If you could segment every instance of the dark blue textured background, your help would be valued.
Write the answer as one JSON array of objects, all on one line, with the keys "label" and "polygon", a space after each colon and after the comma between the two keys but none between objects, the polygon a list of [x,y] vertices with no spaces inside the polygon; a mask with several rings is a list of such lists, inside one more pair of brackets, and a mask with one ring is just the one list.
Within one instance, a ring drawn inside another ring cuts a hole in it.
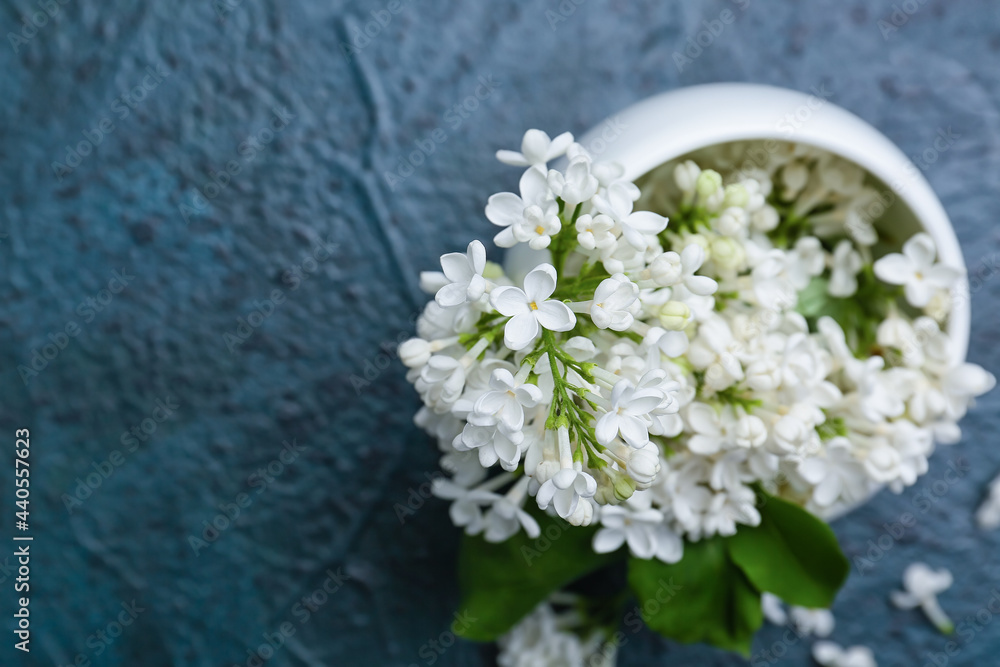
[{"label": "dark blue textured background", "polygon": [[[545,11],[559,11],[556,0],[469,2],[410,0],[350,62],[339,46],[390,3],[250,0],[162,2],[66,0],[58,16],[26,40],[0,44],[0,255],[6,280],[0,319],[0,448],[12,448],[14,428],[29,427],[32,435],[32,653],[14,655],[9,625],[15,597],[9,575],[0,585],[2,664],[64,665],[83,655],[96,665],[233,666],[287,620],[297,632],[268,662],[275,665],[486,665],[490,652],[461,641],[442,655],[421,648],[447,630],[456,600],[454,566],[457,537],[441,501],[429,501],[401,526],[393,509],[436,468],[436,451],[410,422],[418,401],[398,364],[379,354],[409,332],[418,305],[417,270],[433,268],[440,254],[493,234],[481,211],[489,194],[515,187],[518,173],[491,158],[497,148],[516,148],[526,127],[581,132],[622,107],[657,92],[708,81],[762,82],[803,90],[826,85],[832,100],[872,123],[912,155],[929,148],[938,130],[951,127],[961,138],[925,170],[953,220],[971,269],[994,264],[1000,203],[1000,10],[994,2],[911,1],[912,18],[884,37],[876,23],[894,12],[890,1],[766,2],[638,2],[586,0],[553,29]],[[865,575],[855,569],[837,605],[836,641],[872,645],[882,665],[918,665],[947,643],[917,613],[892,610],[886,597],[915,558],[953,569],[957,583],[941,600],[956,619],[977,613],[1000,582],[1000,534],[978,532],[971,518],[988,482],[999,470],[997,391],[966,419],[964,443],[937,453],[929,476],[899,497],[886,493],[835,525],[848,556],[862,556],[905,511],[918,520]],[[702,647],[680,647],[645,633],[629,637],[622,665],[729,666],[747,661]],[[1000,280],[986,280],[974,291],[971,358],[997,373]],[[952,665],[1000,665],[1000,621],[992,621],[964,645]],[[727,7],[737,16],[699,57],[679,72],[671,55]],[[233,524],[197,555],[187,539],[242,492],[252,500]],[[62,498],[118,448],[125,462],[70,514]],[[132,453],[119,438],[169,396],[180,406]],[[410,176],[390,187],[384,176],[439,127],[446,140]],[[23,382],[17,370],[72,321],[81,329],[39,374]],[[332,567],[351,577],[305,624],[294,604],[321,585]],[[115,126],[72,172],[56,175],[52,166],[106,118]],[[133,600],[146,610],[98,657],[92,636]],[[278,288],[285,298],[244,343],[229,349],[239,321]],[[293,439],[307,450],[262,488],[251,476]],[[972,469],[931,505],[916,500],[961,457]],[[12,472],[0,472],[0,536],[14,533]],[[261,151],[240,144],[269,125],[276,106],[295,115]],[[0,1],[1,33],[17,33],[34,1]],[[135,278],[99,312],[84,308],[122,268]],[[290,274],[320,241],[338,245],[297,287]],[[231,160],[242,170],[206,204],[194,197]],[[466,118],[453,111],[486,80],[498,85]],[[157,66],[170,74],[137,94],[133,109],[120,100]],[[775,664],[808,665],[802,643]],[[757,650],[778,641],[782,630],[763,631]],[[368,368],[370,385],[351,385]]]}]

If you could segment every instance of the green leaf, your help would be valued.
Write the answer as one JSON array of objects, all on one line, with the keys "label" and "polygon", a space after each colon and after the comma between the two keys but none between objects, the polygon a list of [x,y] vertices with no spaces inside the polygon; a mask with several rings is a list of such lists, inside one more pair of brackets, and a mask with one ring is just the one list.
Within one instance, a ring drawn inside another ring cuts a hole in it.
[{"label": "green leaf", "polygon": [[597,527],[585,528],[577,527],[539,512],[535,514],[542,532],[538,539],[530,539],[523,531],[502,543],[489,543],[479,536],[465,536],[459,556],[458,575],[462,598],[459,616],[467,621],[464,626],[455,628],[456,633],[468,639],[478,641],[492,641],[509,630],[551,594],[581,577],[622,558],[622,551],[609,554],[595,554],[590,544]]},{"label": "green leaf", "polygon": [[629,559],[629,583],[638,600],[643,619],[650,628],[665,637],[685,643],[704,642],[724,649],[738,651],[749,657],[753,635],[763,622],[760,594],[730,558],[723,539],[718,537],[694,543],[685,543],[684,557],[677,564],[668,564],[658,560]]},{"label": "green leaf", "polygon": [[827,524],[801,507],[771,496],[763,496],[766,500],[758,506],[762,519],[758,527],[741,526],[735,535],[727,539],[730,556],[757,589],[775,594],[787,603],[798,606],[813,608],[825,608],[830,606],[849,573],[849,562],[841,551],[835,535]]}]

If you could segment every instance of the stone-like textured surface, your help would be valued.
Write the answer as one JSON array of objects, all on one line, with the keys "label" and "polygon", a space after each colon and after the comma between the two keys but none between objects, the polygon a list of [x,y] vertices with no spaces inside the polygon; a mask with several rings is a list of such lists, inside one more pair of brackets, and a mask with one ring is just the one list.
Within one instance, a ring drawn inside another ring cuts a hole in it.
[{"label": "stone-like textured surface", "polygon": [[[409,420],[418,403],[400,368],[380,353],[412,329],[418,269],[432,268],[438,255],[492,234],[481,210],[489,193],[514,187],[517,173],[491,160],[495,149],[516,146],[525,127],[581,132],[631,102],[677,86],[724,80],[764,82],[803,90],[826,85],[834,100],[877,126],[912,156],[930,148],[939,127],[961,136],[925,170],[952,217],[972,271],[994,265],[1000,204],[1000,16],[995,2],[908,1],[908,22],[883,36],[877,21],[892,19],[893,2],[566,1],[404,2],[396,15],[383,11],[396,2],[49,0],[61,13],[22,41],[8,35],[0,52],[0,184],[5,301],[0,318],[0,420],[6,448],[16,427],[32,429],[33,653],[14,656],[9,632],[2,641],[3,664],[64,665],[83,655],[97,665],[234,665],[286,621],[295,629],[270,665],[486,665],[489,651],[461,642],[439,655],[428,642],[446,633],[456,598],[453,571],[457,536],[440,501],[429,501],[402,526],[393,509],[435,469],[435,452]],[[837,606],[836,641],[873,645],[882,665],[918,665],[947,644],[917,613],[891,610],[885,598],[914,558],[953,569],[957,583],[941,600],[957,619],[976,615],[1000,583],[1000,534],[982,534],[971,521],[985,484],[999,469],[997,392],[966,419],[964,443],[939,453],[926,480],[899,496],[884,494],[835,526],[849,556],[862,557],[876,544],[892,547],[863,575],[856,568]],[[739,657],[639,634],[621,651],[623,665],[741,665]],[[998,373],[999,280],[985,279],[974,292],[971,358]],[[1000,622],[961,637],[952,665],[992,665],[1000,648]],[[726,9],[736,18],[680,72],[672,56]],[[64,499],[117,448],[125,459],[80,506],[67,510]],[[17,370],[73,321],[80,329],[37,376],[22,382]],[[197,554],[189,542],[226,504],[243,499],[240,516]],[[352,578],[307,620],[297,602],[339,569]],[[446,140],[392,187],[385,178],[439,127]],[[0,27],[12,35],[45,2],[3,0]],[[55,175],[53,166],[106,119],[100,143],[68,173]],[[97,636],[132,599],[144,609],[106,651]],[[158,415],[156,399],[180,403],[144,442],[121,440],[121,433]],[[374,18],[390,19],[350,62],[340,47]],[[13,532],[12,473],[0,473],[1,535]],[[253,475],[278,457],[286,439],[307,448],[270,479]],[[237,326],[277,288],[285,300],[251,330]],[[337,247],[300,280],[291,274],[321,241]],[[124,290],[90,310],[117,269],[134,276]],[[266,145],[242,144],[251,136],[266,140],[276,106],[294,114]],[[806,645],[777,646],[780,664],[807,665]],[[906,511],[918,519],[896,542],[882,535]],[[484,81],[496,83],[474,112],[456,113]],[[963,460],[972,466],[954,485],[940,483],[949,462]],[[9,577],[0,584],[0,609],[10,622],[14,595]],[[241,171],[216,190],[209,177],[232,160]],[[758,651],[781,641],[781,629],[763,631]],[[367,372],[370,383],[356,389],[350,378]],[[193,202],[200,189],[209,199],[199,210]]]}]

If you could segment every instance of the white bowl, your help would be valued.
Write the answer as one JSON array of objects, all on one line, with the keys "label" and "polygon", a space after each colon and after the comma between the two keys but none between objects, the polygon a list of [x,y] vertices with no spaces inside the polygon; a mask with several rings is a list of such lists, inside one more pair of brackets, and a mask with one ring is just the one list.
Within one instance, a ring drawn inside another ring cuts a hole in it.
[{"label": "white bowl", "polygon": [[[635,180],[660,165],[699,149],[735,141],[772,140],[795,142],[820,148],[853,162],[891,188],[901,209],[893,219],[910,228],[906,237],[922,228],[935,240],[940,261],[966,272],[960,245],[944,208],[919,170],[907,156],[879,131],[853,114],[825,100],[823,89],[811,94],[764,85],[739,83],[719,83],[695,86],[660,94],[633,105],[590,130],[579,142],[603,161],[616,161],[624,166],[626,179]],[[965,360],[970,332],[970,305],[967,279],[963,277],[952,291],[953,310],[948,321],[948,333],[953,340],[957,363]]]}]

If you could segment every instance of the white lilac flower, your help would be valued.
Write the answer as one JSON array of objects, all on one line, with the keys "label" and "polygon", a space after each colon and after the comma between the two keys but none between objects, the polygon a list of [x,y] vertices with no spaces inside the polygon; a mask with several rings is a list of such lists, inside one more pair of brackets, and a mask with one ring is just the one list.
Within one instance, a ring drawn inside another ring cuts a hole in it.
[{"label": "white lilac flower", "polygon": [[936,596],[951,587],[953,580],[952,574],[947,569],[935,570],[920,562],[909,565],[903,575],[904,589],[890,592],[890,599],[895,606],[901,609],[911,609],[920,607],[935,627],[943,633],[950,634],[954,629],[954,625],[940,606]]},{"label": "white lilac flower", "polygon": [[[578,614],[572,610],[558,615],[549,602],[543,602],[530,614],[526,616],[506,634],[498,639],[499,654],[497,660],[498,667],[602,667],[614,667],[617,645],[613,642],[606,642],[602,631],[585,631],[579,627],[581,620]],[[567,596],[565,602],[571,605],[577,605],[576,596]]]},{"label": "white lilac flower", "polygon": [[[937,263],[929,236],[917,233],[900,251],[871,263],[871,252],[893,240],[882,236],[874,211],[880,195],[854,166],[809,147],[782,144],[759,160],[747,161],[745,141],[697,154],[696,161],[664,165],[645,176],[643,190],[625,179],[622,165],[597,162],[568,136],[529,131],[519,152],[500,152],[501,159],[525,167],[518,192],[490,196],[486,217],[499,228],[497,245],[550,248],[551,265],[514,257],[510,275],[487,261],[482,243],[442,257],[442,271],[421,273],[420,288],[435,296],[416,320],[417,337],[400,345],[397,352],[424,404],[414,421],[434,438],[447,479],[434,490],[449,499],[453,523],[492,542],[538,533],[538,524],[524,508],[529,501],[577,526],[599,522],[598,551],[629,545],[635,556],[677,562],[685,542],[734,532],[761,522],[755,489],[760,487],[824,517],[862,501],[883,484],[897,493],[925,474],[934,445],[960,439],[959,418],[996,382],[991,372],[957,359],[956,344],[943,329],[955,306],[947,288],[960,274]],[[504,641],[501,665],[576,664],[604,640],[566,629],[579,627],[546,605],[537,622],[559,621],[539,644],[532,628],[519,626]],[[822,313],[827,299],[851,299],[872,270],[880,281],[903,289],[884,288],[886,317],[863,313],[842,325]],[[781,615],[801,633],[828,634],[832,624],[827,610],[787,609],[765,597],[769,619]],[[820,644],[817,655],[829,665],[871,666],[871,652]],[[981,526],[1000,525],[1000,492],[978,512]],[[928,591],[908,581],[904,604],[925,606]],[[777,212],[789,209],[801,217],[793,231]],[[549,172],[548,162],[564,153],[567,167]],[[815,292],[818,278],[826,281],[826,294]],[[680,223],[666,230],[667,213]]]},{"label": "white lilac flower", "polygon": [[623,331],[629,328],[632,324],[639,308],[638,298],[639,294],[639,287],[622,274],[618,273],[603,281],[597,288],[589,310],[592,320],[597,327],[603,329],[611,329],[615,331]]},{"label": "white lilac flower", "polygon": [[481,395],[474,405],[473,413],[469,417],[470,423],[481,425],[498,422],[507,433],[520,432],[524,423],[524,408],[534,408],[542,399],[542,393],[536,385],[524,383],[517,380],[510,371],[504,368],[498,368],[491,373],[490,384],[491,390]]},{"label": "white lilac flower", "polygon": [[874,655],[869,648],[862,646],[853,646],[846,649],[830,641],[818,641],[813,646],[812,653],[815,661],[824,667],[877,667]]},{"label": "white lilac flower", "polygon": [[562,332],[571,330],[576,324],[575,315],[563,302],[548,299],[556,289],[557,277],[555,269],[550,264],[543,264],[530,272],[524,279],[524,290],[511,286],[498,287],[491,292],[491,302],[494,308],[503,315],[511,318],[506,324],[504,332],[504,343],[510,349],[516,351],[525,348],[539,336],[543,328],[551,331]]},{"label": "white lilac flower", "polygon": [[704,248],[696,242],[686,245],[680,254],[672,251],[659,254],[653,260],[649,268],[650,277],[658,286],[667,287],[682,284],[692,293],[701,296],[707,296],[715,293],[718,288],[717,282],[710,277],[695,275],[704,262],[706,257]]},{"label": "white lilac flower", "polygon": [[619,184],[612,184],[608,189],[606,195],[596,195],[593,200],[596,210],[610,217],[620,226],[623,238],[634,248],[638,250],[645,250],[650,244],[649,238],[663,231],[667,225],[667,219],[660,215],[647,211],[633,211],[633,201],[629,189]]},{"label": "white lilac flower", "polygon": [[863,264],[862,256],[854,249],[853,244],[848,240],[842,240],[836,246],[833,253],[831,273],[828,285],[828,291],[831,296],[845,298],[854,295],[858,288],[857,274],[861,271]]},{"label": "white lilac flower", "polygon": [[830,609],[814,609],[792,606],[789,610],[790,619],[800,634],[819,637],[828,637],[832,632],[835,626],[835,619]]},{"label": "white lilac flower", "polygon": [[532,539],[538,538],[541,532],[537,521],[522,508],[530,481],[529,477],[522,477],[508,492],[505,496],[497,499],[483,517],[484,539],[490,542],[502,542],[508,539],[523,529],[528,537]]},{"label": "white lilac flower", "polygon": [[478,301],[484,294],[487,284],[486,280],[482,275],[486,265],[486,256],[485,249],[482,243],[478,241],[473,241],[469,245],[466,253],[449,253],[441,256],[442,272],[448,282],[437,291],[435,298],[438,304],[444,307],[451,307],[460,305],[464,303]]},{"label": "white lilac flower", "polygon": [[615,247],[617,238],[613,232],[615,225],[614,221],[608,216],[599,214],[595,216],[588,214],[583,214],[577,218],[575,225],[579,246],[587,250],[603,250]]},{"label": "white lilac flower", "polygon": [[935,244],[928,234],[921,232],[911,237],[904,245],[902,254],[892,253],[884,256],[875,262],[873,268],[877,277],[884,282],[895,285],[903,285],[907,301],[915,307],[925,307],[937,289],[949,289],[961,276],[961,272],[957,269],[935,262],[936,252]]},{"label": "white lilac flower", "polygon": [[540,249],[547,247],[551,241],[551,235],[558,233],[561,227],[556,200],[548,186],[545,174],[530,168],[522,176],[519,184],[520,196],[509,192],[494,194],[489,198],[485,211],[486,218],[494,224],[504,228],[493,238],[499,247],[512,247],[520,242],[528,242],[531,248]]},{"label": "white lilac flower", "polygon": [[804,459],[798,464],[797,470],[800,476],[812,486],[812,501],[820,508],[827,508],[839,501],[850,503],[863,499],[868,489],[864,467],[855,457],[849,440],[844,437],[835,437],[828,442],[823,456],[815,456]]},{"label": "white lilac flower", "polygon": [[573,207],[589,200],[597,193],[599,186],[598,180],[591,172],[591,164],[588,160],[579,158],[571,161],[564,173],[554,170],[549,170],[547,178],[549,186],[555,195],[563,200],[568,207]]},{"label": "white lilac flower", "polygon": [[635,448],[642,448],[649,440],[645,417],[662,403],[665,397],[662,391],[652,388],[637,388],[628,380],[622,380],[614,385],[610,398],[610,407],[595,423],[595,434],[598,442],[604,445],[610,444],[619,434],[626,443]]},{"label": "white lilac flower", "polygon": [[520,152],[508,150],[498,150],[495,157],[501,162],[512,166],[531,167],[542,171],[543,175],[547,163],[552,160],[564,154],[573,142],[573,134],[565,132],[553,138],[543,131],[535,129],[529,129],[523,136]]},{"label": "white lilac flower", "polygon": [[564,468],[539,487],[536,497],[539,507],[546,510],[551,504],[559,516],[568,521],[577,514],[578,505],[588,504],[588,499],[592,498],[596,492],[597,488],[596,480],[588,473],[572,468]]}]

